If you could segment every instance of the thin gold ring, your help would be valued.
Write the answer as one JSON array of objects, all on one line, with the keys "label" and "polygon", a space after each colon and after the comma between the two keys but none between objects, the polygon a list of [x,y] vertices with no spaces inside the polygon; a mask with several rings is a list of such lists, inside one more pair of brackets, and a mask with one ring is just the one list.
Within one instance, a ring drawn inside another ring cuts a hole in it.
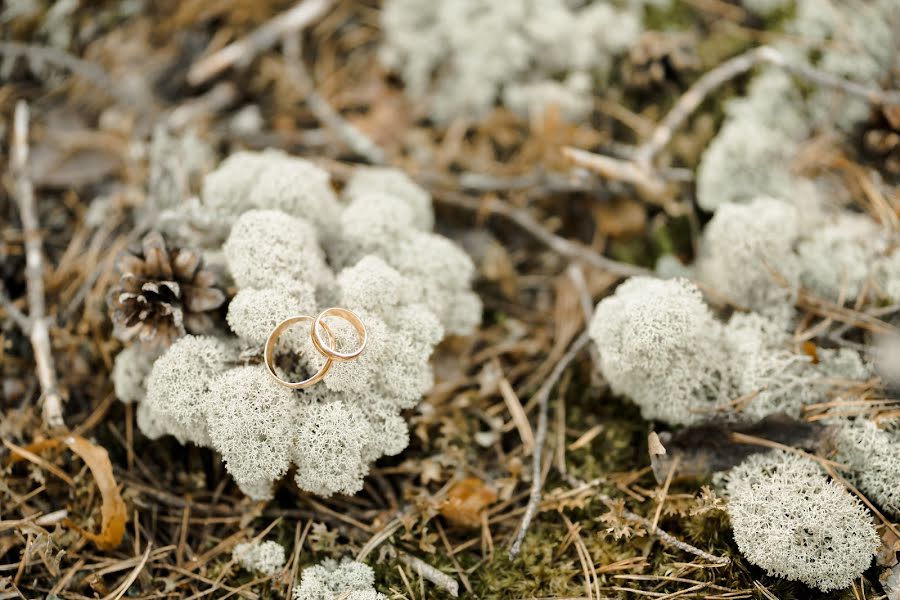
[{"label": "thin gold ring", "polygon": [[[274,358],[274,349],[281,334],[290,326],[301,321],[312,321],[311,329],[316,330],[315,319],[307,315],[300,315],[285,319],[275,327],[268,337],[264,350],[264,361],[269,373],[279,384],[292,389],[301,389],[314,385],[323,379],[333,365],[333,359],[326,355],[326,361],[316,373],[307,379],[297,382],[291,382],[280,378],[275,371]],[[331,343],[335,343],[335,337],[325,323],[320,323]]]},{"label": "thin gold ring", "polygon": [[[341,362],[353,360],[358,357],[364,352],[367,342],[367,330],[360,318],[353,312],[348,309],[336,307],[332,307],[324,310],[317,315],[311,328],[311,335],[313,343],[317,350],[330,359]],[[319,331],[320,325],[328,332],[323,320],[326,316],[334,316],[342,318],[351,324],[357,332],[359,343],[359,347],[352,352],[344,353],[338,352],[335,348],[334,336],[330,336],[330,346],[325,343]]]}]

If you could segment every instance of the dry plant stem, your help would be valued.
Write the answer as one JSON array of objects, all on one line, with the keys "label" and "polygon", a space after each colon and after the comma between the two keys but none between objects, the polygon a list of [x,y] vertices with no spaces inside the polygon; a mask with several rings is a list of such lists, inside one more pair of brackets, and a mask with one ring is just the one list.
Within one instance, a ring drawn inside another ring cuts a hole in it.
[{"label": "dry plant stem", "polygon": [[204,83],[235,64],[246,64],[257,55],[273,46],[279,39],[289,33],[299,31],[321,17],[331,6],[334,0],[302,0],[292,8],[284,12],[252,31],[249,35],[194,63],[188,72],[187,79],[190,84],[196,86]]},{"label": "dry plant stem", "polygon": [[120,102],[127,105],[133,105],[136,99],[123,92],[113,79],[99,65],[82,59],[57,48],[7,41],[2,41],[0,45],[0,54],[23,57],[32,60],[56,65],[88,81],[98,88],[113,96]]},{"label": "dry plant stem", "polygon": [[38,378],[42,392],[43,405],[42,412],[44,423],[51,429],[64,427],[62,403],[52,356],[44,293],[42,240],[39,228],[33,187],[27,172],[28,146],[28,125],[29,113],[27,104],[20,100],[15,107],[14,125],[10,164],[15,187],[15,197],[21,217],[25,244],[26,262],[25,271],[29,312],[28,324],[30,325],[28,333],[34,352]]},{"label": "dry plant stem", "polygon": [[589,333],[585,330],[571,345],[565,355],[561,358],[536,394],[539,408],[537,430],[535,438],[535,446],[532,458],[532,480],[529,500],[515,539],[509,551],[510,558],[515,558],[519,552],[529,526],[539,507],[542,490],[542,467],[543,451],[547,436],[549,403],[550,395],[557,382],[571,362],[590,341]]},{"label": "dry plant stem", "polygon": [[452,192],[442,192],[435,195],[436,200],[451,205],[467,209],[477,213],[484,211],[502,216],[512,221],[557,253],[570,259],[583,261],[593,267],[610,272],[623,277],[640,276],[656,276],[653,272],[638,266],[620,262],[607,258],[582,245],[567,240],[550,232],[523,210],[515,208],[495,198],[488,198],[478,200]]},{"label": "dry plant stem", "polygon": [[398,554],[399,560],[408,566],[415,572],[438,587],[444,590],[454,597],[458,597],[459,593],[459,584],[457,580],[418,558],[399,551]]},{"label": "dry plant stem", "polygon": [[289,35],[284,37],[283,48],[289,75],[296,86],[306,95],[305,100],[308,107],[313,114],[326,128],[330,130],[355,153],[364,158],[371,164],[378,165],[384,164],[386,159],[383,150],[373,141],[356,127],[348,121],[319,94],[312,79],[304,65],[296,35]]},{"label": "dry plant stem", "polygon": [[[649,535],[653,535],[668,545],[704,559],[718,566],[723,566],[731,562],[730,558],[713,555],[678,539],[656,526],[647,519],[637,514],[624,509],[621,513],[624,519],[640,525],[645,528]],[[599,479],[588,482],[582,482],[571,476],[566,476],[568,483],[575,488],[586,486],[594,486],[603,481],[603,479]],[[606,494],[598,493],[595,497],[609,506],[613,506],[613,499]]]},{"label": "dry plant stem", "polygon": [[649,138],[638,146],[632,157],[626,160],[600,155],[569,147],[564,148],[563,152],[576,164],[595,172],[604,177],[633,184],[650,198],[663,198],[666,190],[665,183],[652,165],[654,158],[668,145],[674,134],[712,91],[734,78],[761,64],[770,64],[818,85],[835,88],[878,105],[884,105],[900,103],[900,91],[871,88],[814,68],[808,65],[797,64],[791,61],[779,51],[769,46],[760,46],[726,61],[700,77],[678,100],[674,106],[654,129]]}]

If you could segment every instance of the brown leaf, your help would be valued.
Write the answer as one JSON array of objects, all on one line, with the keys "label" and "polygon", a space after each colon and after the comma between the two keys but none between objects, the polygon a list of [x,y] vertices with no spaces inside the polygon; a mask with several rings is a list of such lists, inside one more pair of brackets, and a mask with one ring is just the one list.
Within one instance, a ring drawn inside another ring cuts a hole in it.
[{"label": "brown leaf", "polygon": [[477,477],[469,477],[458,482],[449,490],[447,499],[443,502],[439,509],[441,515],[456,525],[473,528],[480,526],[483,512],[488,506],[497,500],[497,495],[493,488]]},{"label": "brown leaf", "polygon": [[66,437],[61,440],[71,451],[81,457],[90,470],[100,491],[102,500],[101,509],[101,516],[102,522],[101,531],[97,534],[85,530],[74,524],[70,524],[86,538],[91,541],[99,548],[105,550],[113,549],[120,544],[124,534],[127,517],[127,511],[114,477],[108,453],[103,447],[94,444],[81,436],[72,435]]},{"label": "brown leaf", "polygon": [[[114,477],[111,462],[105,449],[80,436],[71,435],[60,438],[42,440],[29,445],[22,450],[34,454],[63,445],[81,458],[89,468],[100,491],[102,500],[101,509],[101,529],[99,533],[88,532],[66,518],[63,523],[75,529],[102,550],[109,550],[119,546],[124,535],[127,511]],[[12,463],[26,458],[13,448],[9,461]]]}]

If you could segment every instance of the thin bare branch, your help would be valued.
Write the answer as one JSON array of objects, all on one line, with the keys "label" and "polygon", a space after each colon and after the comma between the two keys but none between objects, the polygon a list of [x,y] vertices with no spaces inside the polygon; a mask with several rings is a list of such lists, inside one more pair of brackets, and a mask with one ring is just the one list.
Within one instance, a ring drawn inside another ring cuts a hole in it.
[{"label": "thin bare branch", "polygon": [[30,326],[28,332],[35,356],[38,378],[42,392],[44,422],[50,429],[64,427],[62,401],[53,360],[46,309],[43,275],[43,260],[42,239],[38,220],[33,186],[27,171],[28,147],[29,110],[25,101],[18,101],[15,110],[10,165],[15,187],[14,194],[22,222],[26,259],[25,271],[29,312],[28,322]]},{"label": "thin bare branch", "polygon": [[547,436],[549,403],[551,393],[559,379],[571,363],[591,340],[586,329],[571,345],[565,355],[561,358],[536,394],[538,402],[538,421],[535,439],[535,446],[532,458],[532,479],[529,500],[516,537],[509,551],[510,558],[514,558],[518,554],[530,524],[538,510],[542,493],[542,465],[543,451]]},{"label": "thin bare branch", "polygon": [[761,64],[771,64],[815,84],[840,90],[848,94],[860,97],[873,104],[884,105],[900,103],[900,90],[883,90],[863,85],[804,64],[794,63],[778,50],[769,46],[760,46],[728,60],[701,76],[679,99],[673,107],[653,130],[648,139],[638,146],[630,159],[621,159],[592,153],[574,148],[563,148],[566,155],[577,164],[607,178],[633,184],[649,199],[663,199],[668,189],[653,164],[654,159],[670,142],[674,134],[709,95],[713,91],[725,83]]},{"label": "thin bare branch", "polygon": [[557,253],[573,260],[580,260],[592,266],[624,277],[637,276],[655,276],[653,272],[638,266],[612,260],[584,246],[555,235],[540,224],[525,211],[514,207],[496,198],[474,199],[458,193],[441,191],[435,194],[435,199],[439,202],[467,209],[478,213],[483,211],[502,216],[514,222]]},{"label": "thin bare branch", "polygon": [[270,48],[284,36],[301,30],[323,16],[333,4],[333,0],[302,0],[293,7],[260,26],[245,37],[230,44],[193,64],[188,72],[187,79],[190,84],[196,86],[203,84],[225,70],[236,64],[247,64],[260,53]]},{"label": "thin bare branch", "polygon": [[375,142],[346,119],[336,110],[327,101],[317,90],[315,84],[304,65],[300,51],[300,45],[296,36],[286,36],[283,43],[283,49],[287,67],[287,73],[296,87],[305,94],[305,101],[310,110],[320,122],[350,148],[353,152],[366,159],[371,164],[378,165],[385,164],[385,153]]}]

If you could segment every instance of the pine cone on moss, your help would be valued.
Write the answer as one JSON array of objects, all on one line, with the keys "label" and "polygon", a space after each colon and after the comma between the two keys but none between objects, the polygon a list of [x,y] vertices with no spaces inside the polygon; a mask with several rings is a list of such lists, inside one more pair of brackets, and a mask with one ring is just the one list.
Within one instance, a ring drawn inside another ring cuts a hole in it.
[{"label": "pine cone on moss", "polygon": [[118,261],[119,281],[110,291],[108,300],[115,336],[123,341],[137,340],[147,346],[165,347],[188,332],[196,334],[208,333],[213,327],[214,322],[209,312],[219,308],[225,301],[225,294],[214,286],[215,278],[214,273],[201,269],[201,258],[197,252],[187,249],[167,250],[165,241],[159,232],[150,232],[143,238],[140,256],[126,252]]},{"label": "pine cone on moss", "polygon": [[687,34],[652,31],[646,31],[630,49],[622,68],[623,80],[629,87],[639,89],[661,87],[673,83],[680,84],[682,73],[699,69],[699,62],[695,50],[695,40],[691,35]]}]

